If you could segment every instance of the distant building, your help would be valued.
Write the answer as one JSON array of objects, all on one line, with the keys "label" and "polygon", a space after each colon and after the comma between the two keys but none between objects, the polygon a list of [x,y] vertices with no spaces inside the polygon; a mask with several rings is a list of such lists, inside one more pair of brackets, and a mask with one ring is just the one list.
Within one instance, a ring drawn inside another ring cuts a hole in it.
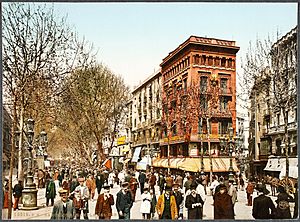
[{"label": "distant building", "polygon": [[161,72],[157,71],[138,86],[133,90],[132,94],[132,98],[128,105],[128,109],[126,129],[127,134],[131,148],[132,154],[131,164],[135,165],[139,169],[143,168],[144,170],[146,165],[151,165],[151,157],[155,156],[159,149],[159,142],[161,131]]}]

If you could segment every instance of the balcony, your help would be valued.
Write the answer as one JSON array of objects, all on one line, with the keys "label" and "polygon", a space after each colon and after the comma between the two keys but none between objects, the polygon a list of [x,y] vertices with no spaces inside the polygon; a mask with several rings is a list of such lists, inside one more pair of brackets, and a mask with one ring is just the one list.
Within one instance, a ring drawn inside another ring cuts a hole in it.
[{"label": "balcony", "polygon": [[219,90],[219,94],[225,96],[232,96],[232,88],[230,87],[228,88],[222,88]]},{"label": "balcony", "polygon": [[[270,127],[269,132],[269,134],[284,133],[285,128],[284,124],[279,126],[274,126]],[[288,123],[288,131],[293,131],[297,130],[297,122],[290,122],[292,123]]]}]

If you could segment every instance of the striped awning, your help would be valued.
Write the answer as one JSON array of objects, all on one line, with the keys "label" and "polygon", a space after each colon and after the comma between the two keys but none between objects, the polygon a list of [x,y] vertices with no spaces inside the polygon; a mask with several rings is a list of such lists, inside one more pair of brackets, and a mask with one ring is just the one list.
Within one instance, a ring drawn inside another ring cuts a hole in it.
[{"label": "striped awning", "polygon": [[[153,160],[153,166],[156,167],[168,168],[168,167],[175,169],[178,169],[191,172],[200,172],[201,170],[201,158],[170,158],[170,166],[169,166],[168,161],[168,159],[164,158],[163,159],[157,158]],[[212,166],[212,171],[215,172],[229,172],[230,162],[230,158],[228,157],[213,157],[212,156],[211,161],[209,157],[204,157],[203,160],[204,168],[204,172],[210,172],[211,164]],[[232,163],[234,173],[239,171],[235,158],[232,158]]]}]

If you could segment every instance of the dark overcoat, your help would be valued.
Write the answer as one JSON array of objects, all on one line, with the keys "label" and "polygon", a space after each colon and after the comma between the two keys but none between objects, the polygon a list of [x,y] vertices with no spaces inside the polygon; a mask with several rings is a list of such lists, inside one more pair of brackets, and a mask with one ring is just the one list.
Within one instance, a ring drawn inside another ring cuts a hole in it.
[{"label": "dark overcoat", "polygon": [[13,194],[15,198],[20,198],[22,195],[23,186],[22,185],[18,183],[18,184],[15,185],[13,189]]},{"label": "dark overcoat", "polygon": [[276,219],[291,219],[291,214],[290,209],[289,202],[293,201],[293,198],[289,195],[287,193],[283,192],[278,194],[276,202],[277,204],[275,216]]},{"label": "dark overcoat", "polygon": [[216,193],[214,197],[214,219],[234,219],[234,210],[231,196],[227,193],[222,193],[224,194],[218,193]]},{"label": "dark overcoat", "polygon": [[121,189],[117,194],[116,205],[117,210],[118,212],[121,211],[124,213],[125,208],[131,209],[132,205],[133,207],[133,202],[131,192],[128,191],[124,194]]},{"label": "dark overcoat", "polygon": [[[190,194],[186,196],[185,206],[188,210],[188,219],[202,219],[203,215],[202,214],[202,210],[204,203],[204,202],[199,194],[195,194],[197,195],[194,197]],[[191,206],[194,204],[198,204],[197,203],[202,205],[194,207]]]},{"label": "dark overcoat", "polygon": [[51,198],[55,198],[56,194],[56,190],[54,181],[52,180],[50,180],[46,187],[46,196],[44,197],[51,199]]},{"label": "dark overcoat", "polygon": [[256,219],[272,219],[273,216],[275,211],[275,206],[273,202],[270,197],[268,197],[263,194],[262,194],[255,198],[254,199],[253,203],[252,216]]}]

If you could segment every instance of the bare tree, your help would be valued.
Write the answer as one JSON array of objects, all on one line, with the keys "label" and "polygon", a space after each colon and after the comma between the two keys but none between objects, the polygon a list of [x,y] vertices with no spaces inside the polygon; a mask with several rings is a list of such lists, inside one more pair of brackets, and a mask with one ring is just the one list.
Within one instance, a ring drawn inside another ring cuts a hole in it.
[{"label": "bare tree", "polygon": [[263,40],[258,39],[254,48],[250,45],[245,61],[242,66],[244,72],[240,74],[240,83],[241,93],[238,94],[239,98],[249,100],[250,94],[253,101],[252,105],[256,105],[258,96],[259,95],[264,98],[264,102],[270,111],[271,116],[277,113],[283,115],[284,125],[284,139],[286,163],[286,175],[288,178],[289,172],[288,145],[288,116],[290,112],[294,111],[293,108],[296,107],[297,86],[296,39],[296,28],[287,34],[293,36],[287,40],[279,39],[279,35],[277,32],[277,38],[275,42],[268,37],[267,39]]},{"label": "bare tree", "polygon": [[[25,140],[23,127],[25,118],[33,114],[37,110],[36,105],[39,102],[44,109],[53,101],[49,98],[59,93],[61,81],[65,78],[73,67],[81,64],[86,56],[83,49],[83,44],[76,36],[66,24],[66,19],[56,17],[52,9],[41,5],[18,3],[6,3],[3,7],[2,21],[3,59],[3,70],[4,104],[10,109],[13,114],[14,126],[13,132],[18,129],[21,133],[18,155],[18,178],[23,180],[22,157],[24,138]],[[9,219],[11,216],[11,205],[9,211]]]}]

